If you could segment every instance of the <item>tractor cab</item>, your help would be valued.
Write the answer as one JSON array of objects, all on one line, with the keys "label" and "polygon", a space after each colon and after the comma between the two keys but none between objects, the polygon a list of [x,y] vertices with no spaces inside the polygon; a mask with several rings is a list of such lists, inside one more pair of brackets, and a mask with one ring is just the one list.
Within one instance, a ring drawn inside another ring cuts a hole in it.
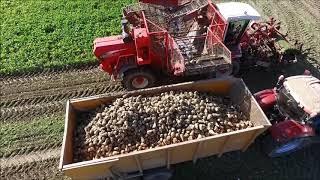
[{"label": "tractor cab", "polygon": [[[264,151],[271,157],[278,157],[286,155],[304,148],[311,145],[320,143],[320,80],[308,74],[309,75],[301,75],[284,78],[284,75],[280,76],[275,88],[261,91],[254,95],[262,109],[264,109],[272,124],[264,138],[263,145]],[[270,113],[266,107],[270,107],[266,104],[274,104],[273,108],[270,108]]]},{"label": "tractor cab", "polygon": [[320,80],[312,76],[306,75],[301,75],[299,76],[295,76],[289,77],[283,80],[282,86],[276,90],[278,91],[277,95],[277,106],[281,114],[283,114],[285,117],[289,117],[294,120],[302,122],[306,122],[311,119],[315,116],[320,116]]},{"label": "tractor cab", "polygon": [[251,24],[251,22],[260,20],[261,18],[260,14],[251,6],[249,4],[237,2],[229,2],[225,3],[221,3],[217,4],[216,5],[219,11],[224,18],[227,22],[227,26],[225,35],[224,36],[224,44],[229,48],[232,53],[232,57],[235,58],[240,58],[242,54],[240,44],[241,39],[249,25]]}]

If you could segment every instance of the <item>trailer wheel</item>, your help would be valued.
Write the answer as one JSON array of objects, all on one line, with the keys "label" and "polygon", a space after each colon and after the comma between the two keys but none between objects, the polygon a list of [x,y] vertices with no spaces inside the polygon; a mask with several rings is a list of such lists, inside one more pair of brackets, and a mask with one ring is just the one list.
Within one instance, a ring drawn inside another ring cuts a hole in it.
[{"label": "trailer wheel", "polygon": [[129,90],[135,90],[147,88],[153,86],[155,82],[155,76],[150,71],[142,69],[132,69],[125,72],[122,80],[122,83],[125,88]]},{"label": "trailer wheel", "polygon": [[266,153],[269,157],[280,157],[285,156],[304,148],[310,145],[311,143],[310,137],[303,137],[295,138],[286,142],[284,142],[280,143],[275,141],[269,133],[263,140],[263,148]]}]

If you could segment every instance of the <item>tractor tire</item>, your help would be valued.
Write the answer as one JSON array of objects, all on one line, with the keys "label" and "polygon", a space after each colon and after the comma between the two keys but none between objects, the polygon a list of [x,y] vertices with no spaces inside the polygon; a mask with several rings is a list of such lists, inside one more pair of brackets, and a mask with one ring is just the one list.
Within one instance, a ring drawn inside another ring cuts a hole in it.
[{"label": "tractor tire", "polygon": [[281,142],[277,142],[272,138],[271,134],[269,134],[264,137],[262,144],[263,149],[268,156],[273,158],[285,156],[302,149],[310,145],[312,142],[310,138],[311,137],[303,137],[295,138],[285,142],[279,143]]},{"label": "tractor tire", "polygon": [[131,69],[123,73],[122,84],[127,90],[135,90],[147,88],[154,86],[156,79],[152,72],[148,70],[142,69]]}]

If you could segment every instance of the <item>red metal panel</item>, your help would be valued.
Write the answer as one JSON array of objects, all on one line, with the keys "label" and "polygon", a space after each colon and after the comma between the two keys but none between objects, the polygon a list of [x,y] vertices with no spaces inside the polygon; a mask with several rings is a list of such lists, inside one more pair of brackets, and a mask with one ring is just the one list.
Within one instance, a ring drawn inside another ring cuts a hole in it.
[{"label": "red metal panel", "polygon": [[169,55],[170,58],[169,63],[169,68],[170,66],[172,70],[174,75],[178,76],[183,75],[184,71],[185,71],[184,58],[178,46],[174,40],[169,34],[168,36],[168,49],[170,54]]},{"label": "red metal panel", "polygon": [[207,48],[209,54],[215,54],[217,56],[224,56],[225,58],[225,60],[229,61],[231,64],[231,54],[230,50],[226,47],[218,36],[209,28],[207,32],[206,48]]},{"label": "red metal panel", "polygon": [[151,63],[150,54],[150,46],[149,48],[150,42],[150,38],[146,28],[138,28],[133,30],[134,39],[136,47],[137,57],[137,64],[142,65],[150,64]]},{"label": "red metal panel", "polygon": [[296,121],[292,120],[287,120],[278,123],[274,125],[269,129],[272,136],[276,141],[280,142],[284,142],[294,138],[302,137],[315,136],[315,130],[310,126],[306,124],[302,124]]},{"label": "red metal panel", "polygon": [[101,38],[97,38],[94,42],[94,46],[93,51],[94,55],[100,59],[98,60],[102,60],[111,56],[118,56],[125,53],[129,53],[130,54],[135,53],[135,46],[133,42],[131,43],[124,43],[122,37],[123,36],[110,36],[112,37]]},{"label": "red metal panel", "polygon": [[152,61],[151,65],[156,69],[166,71],[170,70],[168,64],[169,57],[168,54],[168,48],[167,32],[157,32],[153,33],[149,33],[150,39],[150,56]]},{"label": "red metal panel", "polygon": [[259,92],[255,94],[254,95],[254,96],[261,108],[265,111],[271,108],[275,105],[276,101],[276,94],[274,90],[272,89],[266,89],[268,90],[264,90]]},{"label": "red metal panel", "polygon": [[209,3],[207,13],[207,15],[211,22],[210,28],[213,33],[218,36],[221,41],[223,41],[226,29],[227,23],[227,22],[223,17],[221,14],[215,7],[212,3]]}]

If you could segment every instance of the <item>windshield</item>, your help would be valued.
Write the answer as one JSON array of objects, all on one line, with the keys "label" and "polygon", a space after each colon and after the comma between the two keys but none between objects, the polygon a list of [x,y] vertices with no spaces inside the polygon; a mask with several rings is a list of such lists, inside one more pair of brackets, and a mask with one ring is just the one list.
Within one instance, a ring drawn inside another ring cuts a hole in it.
[{"label": "windshield", "polygon": [[305,112],[294,99],[287,90],[283,87],[279,90],[278,97],[278,102],[277,100],[279,110],[282,114],[291,118],[295,120],[299,120],[301,121],[306,119],[307,118],[307,114]]},{"label": "windshield", "polygon": [[225,39],[225,43],[227,46],[231,46],[238,45],[241,37],[242,37],[242,35],[246,29],[250,21],[251,20],[235,20],[237,21],[233,21],[229,22],[228,28]]}]

